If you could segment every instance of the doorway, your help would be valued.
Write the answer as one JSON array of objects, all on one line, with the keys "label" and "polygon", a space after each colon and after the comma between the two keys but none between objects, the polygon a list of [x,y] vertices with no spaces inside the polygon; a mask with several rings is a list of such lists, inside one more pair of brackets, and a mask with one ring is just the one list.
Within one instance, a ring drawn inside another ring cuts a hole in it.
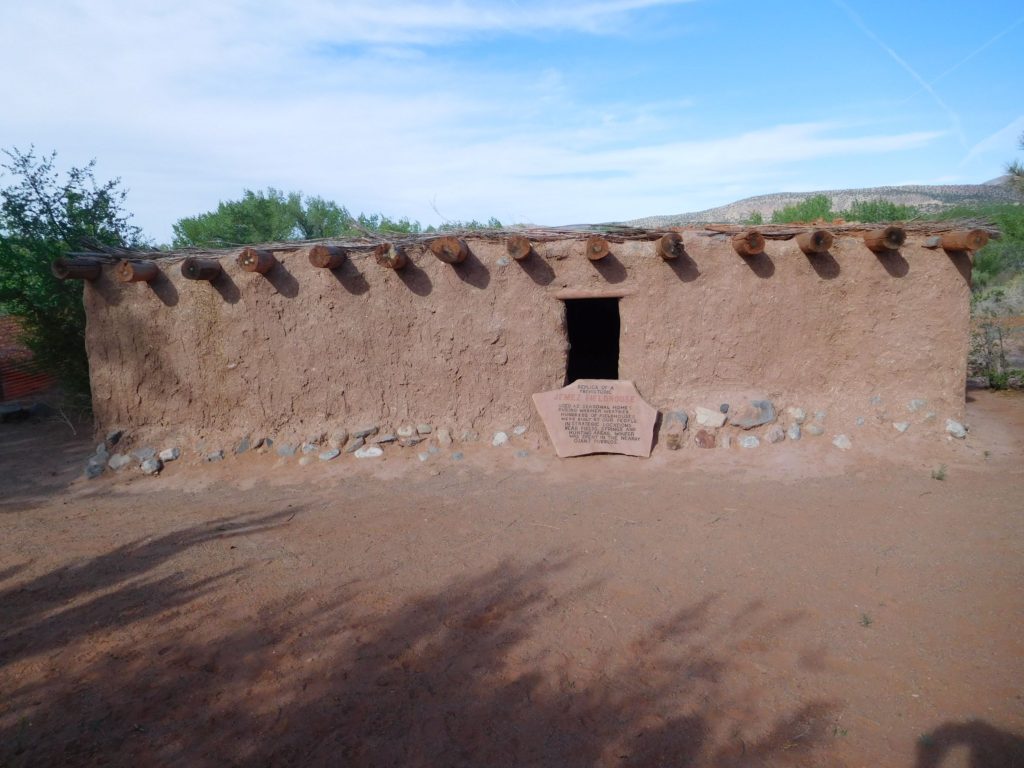
[{"label": "doorway", "polygon": [[569,299],[564,301],[566,326],[569,346],[565,382],[566,386],[579,379],[618,379],[620,320],[618,298],[592,298],[588,299]]}]

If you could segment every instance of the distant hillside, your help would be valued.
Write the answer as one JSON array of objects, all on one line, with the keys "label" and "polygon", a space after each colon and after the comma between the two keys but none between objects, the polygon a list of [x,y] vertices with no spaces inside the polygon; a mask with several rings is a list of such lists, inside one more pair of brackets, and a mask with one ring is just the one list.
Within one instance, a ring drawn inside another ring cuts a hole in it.
[{"label": "distant hillside", "polygon": [[620,223],[634,226],[655,228],[693,223],[740,223],[758,211],[767,223],[774,211],[799,203],[812,196],[824,194],[832,199],[833,210],[846,210],[855,201],[884,199],[900,205],[914,206],[924,213],[937,213],[954,206],[1014,202],[1019,199],[1005,182],[1006,176],[982,184],[970,185],[946,185],[924,186],[914,185],[767,194],[748,198],[726,205],[702,211],[671,215],[651,216]]}]

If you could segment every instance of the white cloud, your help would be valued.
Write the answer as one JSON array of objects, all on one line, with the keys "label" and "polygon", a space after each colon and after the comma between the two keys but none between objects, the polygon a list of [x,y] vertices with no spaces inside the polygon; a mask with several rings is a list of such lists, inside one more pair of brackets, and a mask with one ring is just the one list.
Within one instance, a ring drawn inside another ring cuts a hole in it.
[{"label": "white cloud", "polygon": [[9,61],[21,62],[17,72],[0,79],[2,144],[58,149],[66,162],[80,163],[97,156],[101,175],[121,175],[132,190],[129,202],[147,233],[166,242],[173,221],[239,195],[244,187],[298,189],[337,200],[351,208],[436,221],[433,204],[447,217],[559,223],[618,219],[725,203],[739,188],[751,193],[777,185],[794,164],[909,150],[925,146],[942,135],[935,132],[866,132],[863,126],[810,122],[707,135],[684,93],[638,104],[617,96],[596,102],[576,97],[572,80],[551,63],[509,72],[477,68],[437,42],[484,31],[580,30],[598,34],[620,30],[628,13],[670,1],[643,0],[549,4],[519,2],[465,3],[330,3],[311,0],[280,6],[234,0],[230,2],[129,3],[90,0],[57,6],[25,3],[0,10],[0,28],[22,30],[2,40]]}]

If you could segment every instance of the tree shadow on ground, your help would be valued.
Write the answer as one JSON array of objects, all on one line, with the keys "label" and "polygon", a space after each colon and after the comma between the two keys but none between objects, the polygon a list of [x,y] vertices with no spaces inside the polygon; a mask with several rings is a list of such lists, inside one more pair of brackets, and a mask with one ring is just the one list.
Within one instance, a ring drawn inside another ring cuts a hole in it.
[{"label": "tree shadow on ground", "polygon": [[918,740],[916,768],[942,768],[949,753],[962,747],[967,749],[968,763],[958,761],[949,765],[965,765],[971,768],[1019,768],[1024,765],[1024,737],[1000,730],[981,720],[957,723],[946,723],[924,735]]},{"label": "tree shadow on ground", "polygon": [[[279,524],[274,516],[238,524],[228,521],[122,547],[86,565],[88,587],[68,596],[57,571],[32,582],[42,606],[16,605],[14,629],[0,640],[0,684],[7,698],[0,710],[0,764],[366,766],[737,766],[826,764],[835,706],[827,701],[807,701],[781,717],[752,692],[745,666],[763,640],[801,620],[801,614],[774,616],[756,604],[729,619],[710,595],[642,631],[601,643],[580,621],[581,608],[601,583],[592,581],[556,590],[551,584],[577,562],[574,556],[502,563],[411,596],[393,598],[370,580],[319,590],[310,587],[270,600],[252,602],[215,577],[156,581],[149,593],[132,581],[159,561],[218,534],[243,535],[243,526]],[[74,596],[88,606],[61,637],[51,606]],[[12,680],[2,677],[12,655],[26,659]],[[129,622],[129,632],[110,631]]]},{"label": "tree shadow on ground", "polygon": [[80,638],[140,620],[188,603],[213,589],[217,582],[233,574],[233,569],[205,579],[189,579],[181,572],[154,579],[147,575],[166,561],[208,541],[245,535],[279,526],[297,512],[290,510],[256,517],[218,519],[159,537],[133,541],[106,554],[75,565],[63,567],[0,591],[1,616],[0,629],[0,670],[25,656],[40,654],[74,642]]},{"label": "tree shadow on ground", "polygon": [[75,433],[67,424],[53,419],[41,422],[27,421],[14,424],[4,424],[0,430],[0,467],[5,468],[0,474],[0,514],[23,512],[47,503],[54,495],[63,491],[82,475],[85,464],[95,445],[91,438],[91,425],[83,422],[74,425]]}]

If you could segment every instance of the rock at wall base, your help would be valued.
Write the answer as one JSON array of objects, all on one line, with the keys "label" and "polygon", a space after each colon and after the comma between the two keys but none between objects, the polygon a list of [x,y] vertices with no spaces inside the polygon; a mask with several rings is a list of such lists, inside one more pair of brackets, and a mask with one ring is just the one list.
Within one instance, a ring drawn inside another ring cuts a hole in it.
[{"label": "rock at wall base", "polygon": [[695,434],[695,442],[698,447],[708,449],[716,447],[716,438],[714,433],[701,429]]},{"label": "rock at wall base", "polygon": [[730,424],[746,430],[776,421],[776,412],[774,406],[770,400],[752,400],[734,412],[730,411],[728,419]]},{"label": "rock at wall base", "polygon": [[698,406],[695,410],[695,418],[696,422],[699,426],[713,428],[721,428],[726,422],[727,416],[719,410],[714,410]]}]

